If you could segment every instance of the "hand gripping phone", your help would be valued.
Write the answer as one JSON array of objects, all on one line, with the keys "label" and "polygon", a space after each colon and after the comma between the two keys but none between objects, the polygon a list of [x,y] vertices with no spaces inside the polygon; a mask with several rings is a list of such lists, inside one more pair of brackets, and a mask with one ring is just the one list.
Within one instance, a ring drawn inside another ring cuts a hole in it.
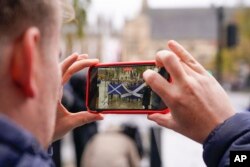
[{"label": "hand gripping phone", "polygon": [[150,69],[155,71],[162,75],[166,80],[170,81],[170,77],[168,72],[163,68],[156,67],[155,62],[153,61],[148,61],[146,62],[122,62],[109,64],[101,63],[95,65],[90,67],[88,73],[87,85],[86,102],[87,108],[89,112],[109,114],[140,114],[161,113],[165,113],[170,112],[168,108],[157,94],[147,85],[143,79],[142,75],[145,70]]}]

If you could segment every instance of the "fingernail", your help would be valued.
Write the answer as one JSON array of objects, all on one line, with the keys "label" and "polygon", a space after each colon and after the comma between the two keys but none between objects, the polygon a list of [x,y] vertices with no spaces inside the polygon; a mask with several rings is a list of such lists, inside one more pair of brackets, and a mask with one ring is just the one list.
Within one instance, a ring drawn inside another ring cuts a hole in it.
[{"label": "fingernail", "polygon": [[86,54],[80,54],[82,55],[78,55],[79,60],[80,59],[84,59],[88,58],[88,55]]},{"label": "fingernail", "polygon": [[72,53],[72,57],[73,56],[77,55],[76,56],[80,55],[76,52]]},{"label": "fingernail", "polygon": [[98,114],[96,117],[96,119],[101,120],[105,119],[104,118],[102,114]]},{"label": "fingernail", "polygon": [[151,70],[150,69],[146,70],[143,74],[143,77],[144,79],[150,77],[148,76],[153,75],[154,72]]},{"label": "fingernail", "polygon": [[152,120],[149,114],[147,117],[149,120]]},{"label": "fingernail", "polygon": [[175,40],[171,40],[169,41],[168,42],[169,45],[174,45],[178,44]]}]

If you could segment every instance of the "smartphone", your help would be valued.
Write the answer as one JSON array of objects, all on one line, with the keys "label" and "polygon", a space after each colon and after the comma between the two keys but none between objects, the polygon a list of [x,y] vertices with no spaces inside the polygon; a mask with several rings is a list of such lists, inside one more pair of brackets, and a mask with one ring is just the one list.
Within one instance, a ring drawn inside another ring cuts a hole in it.
[{"label": "smartphone", "polygon": [[142,75],[145,70],[150,69],[155,71],[162,75],[166,80],[170,81],[170,77],[168,72],[164,68],[160,68],[156,66],[154,61],[147,62],[122,62],[110,64],[104,64],[100,63],[90,67],[88,73],[86,101],[87,107],[90,112],[122,114],[140,114],[161,113],[165,113],[169,111],[168,108],[157,94],[147,85],[143,79]]}]

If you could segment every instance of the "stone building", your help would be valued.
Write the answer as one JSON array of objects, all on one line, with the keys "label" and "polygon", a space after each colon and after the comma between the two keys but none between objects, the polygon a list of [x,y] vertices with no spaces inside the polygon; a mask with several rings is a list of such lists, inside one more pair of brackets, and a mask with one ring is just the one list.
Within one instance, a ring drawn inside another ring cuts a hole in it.
[{"label": "stone building", "polygon": [[[147,60],[154,59],[154,55],[158,50],[165,49],[167,41],[171,39],[177,40],[180,43],[190,52],[192,53],[201,64],[206,65],[211,62],[212,58],[216,55],[217,47],[217,8],[213,7],[209,8],[183,8],[171,9],[173,8],[165,9],[152,9],[148,7],[146,0],[144,0],[140,14],[132,20],[126,21],[122,35],[122,52],[121,61],[126,61]],[[226,18],[226,22],[229,22],[233,14],[233,9],[227,9],[225,12]]]}]

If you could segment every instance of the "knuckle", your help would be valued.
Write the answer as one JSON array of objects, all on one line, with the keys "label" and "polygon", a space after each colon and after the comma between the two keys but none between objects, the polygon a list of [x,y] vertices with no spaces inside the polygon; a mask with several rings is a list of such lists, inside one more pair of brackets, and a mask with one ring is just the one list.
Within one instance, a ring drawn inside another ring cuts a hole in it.
[{"label": "knuckle", "polygon": [[175,93],[172,97],[173,100],[177,102],[181,101],[182,98],[182,94],[180,93]]},{"label": "knuckle", "polygon": [[176,103],[173,104],[179,105],[185,103],[187,96],[191,96],[195,94],[195,92],[196,84],[193,82],[189,80],[190,81],[187,81],[183,83],[182,84],[177,91],[175,91],[176,93],[172,95],[171,99]]},{"label": "knuckle", "polygon": [[171,103],[171,107],[176,108],[180,107],[184,98],[183,99],[183,94],[181,93],[174,93],[176,94],[172,95],[170,103]]},{"label": "knuckle", "polygon": [[186,51],[182,48],[179,48],[178,51],[179,54],[185,56],[187,55]]},{"label": "knuckle", "polygon": [[196,87],[204,87],[204,85],[210,85],[211,83],[211,79],[209,75],[210,74],[207,74],[203,75],[198,75],[198,77],[196,79]]},{"label": "knuckle", "polygon": [[157,55],[162,58],[162,59],[166,61],[170,60],[175,57],[173,53],[173,52],[165,50],[163,50],[158,52],[157,51]]},{"label": "knuckle", "polygon": [[172,53],[170,52],[163,57],[163,61],[169,64],[171,64],[176,60],[176,56]]},{"label": "knuckle", "polygon": [[167,55],[170,51],[166,50],[161,50],[157,52],[156,55],[161,56]]},{"label": "knuckle", "polygon": [[198,65],[195,59],[194,58],[190,58],[187,60],[187,64],[191,65],[198,66]]},{"label": "knuckle", "polygon": [[190,82],[188,82],[183,85],[183,89],[186,94],[190,94],[190,95],[194,94],[195,89],[196,85],[194,82],[188,81]]},{"label": "knuckle", "polygon": [[149,85],[154,84],[157,80],[157,75],[153,72],[152,72],[148,75],[147,80],[147,82]]}]

